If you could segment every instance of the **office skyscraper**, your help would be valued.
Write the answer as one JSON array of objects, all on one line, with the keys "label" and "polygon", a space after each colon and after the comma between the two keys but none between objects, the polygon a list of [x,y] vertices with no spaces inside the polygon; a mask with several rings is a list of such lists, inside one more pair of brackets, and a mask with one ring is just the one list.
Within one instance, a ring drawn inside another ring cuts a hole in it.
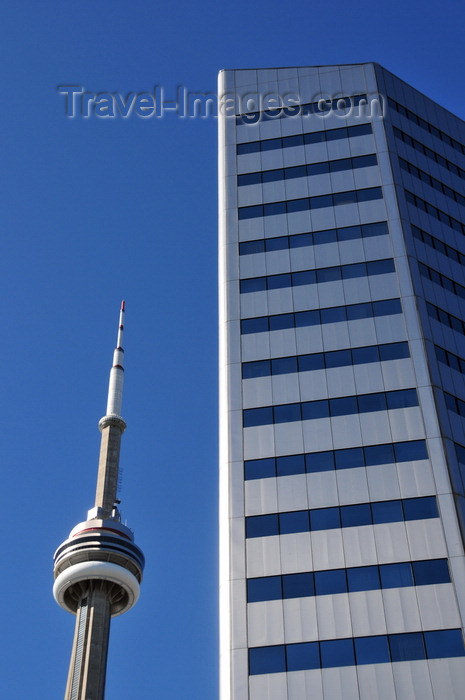
[{"label": "office skyscraper", "polygon": [[220,261],[220,556],[221,700],[459,700],[465,693],[464,623],[465,619],[465,195],[465,123],[376,64],[281,69],[225,71],[219,77]]},{"label": "office skyscraper", "polygon": [[117,342],[110,374],[106,415],[98,423],[102,435],[95,502],[94,507],[88,511],[87,520],[75,526],[67,539],[56,551],[54,557],[54,596],[59,605],[76,616],[75,631],[67,684],[64,700],[103,700],[105,693],[106,669],[111,617],[124,613],[137,602],[144,564],[143,552],[135,545],[132,531],[122,523],[118,508],[117,492],[121,436],[127,426],[121,415],[124,369],[124,351],[122,347],[124,306],[122,301],[120,313]]}]

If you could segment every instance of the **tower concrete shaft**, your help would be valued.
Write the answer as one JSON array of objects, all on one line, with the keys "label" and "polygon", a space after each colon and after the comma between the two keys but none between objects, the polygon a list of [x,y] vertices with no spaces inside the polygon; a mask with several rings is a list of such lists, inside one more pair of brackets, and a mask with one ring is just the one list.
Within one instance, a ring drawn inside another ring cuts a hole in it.
[{"label": "tower concrete shaft", "polygon": [[120,415],[124,372],[122,343],[124,306],[122,301],[117,342],[110,375],[106,415],[100,420],[101,442],[95,505],[88,513],[87,521],[79,524],[72,530],[68,539],[56,550],[54,558],[54,594],[57,601],[63,608],[76,615],[75,631],[66,691],[65,700],[104,700],[107,659],[111,617],[123,613],[134,605],[138,598],[144,563],[144,555],[134,543],[133,533],[121,523],[116,500],[117,492],[121,436],[127,426]]}]

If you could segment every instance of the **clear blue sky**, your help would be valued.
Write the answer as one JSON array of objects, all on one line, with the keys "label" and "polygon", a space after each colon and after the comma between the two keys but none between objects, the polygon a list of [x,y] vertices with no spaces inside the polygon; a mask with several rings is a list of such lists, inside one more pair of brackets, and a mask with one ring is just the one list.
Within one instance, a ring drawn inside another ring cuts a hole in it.
[{"label": "clear blue sky", "polygon": [[0,700],[58,700],[63,697],[75,619],[61,610],[52,599],[52,554],[93,504],[99,444],[98,421],[105,411],[107,384],[121,298],[126,300],[126,381],[122,412],[128,424],[122,448],[122,510],[148,560],[139,605],[112,624],[107,687],[107,700],[216,700],[218,671],[217,614],[217,430],[216,119],[180,119],[171,113],[160,119],[67,119],[59,84],[80,84],[89,92],[151,92],[156,84],[164,86],[168,99],[180,83],[190,91],[215,91],[218,69],[377,61],[459,115],[465,116],[463,32],[465,9],[452,0],[439,3],[392,0],[317,3],[237,0],[229,3],[200,0],[194,3],[139,0],[3,1],[0,8],[0,63],[2,70],[0,113],[0,296],[2,304],[0,439],[3,582],[0,647]]}]

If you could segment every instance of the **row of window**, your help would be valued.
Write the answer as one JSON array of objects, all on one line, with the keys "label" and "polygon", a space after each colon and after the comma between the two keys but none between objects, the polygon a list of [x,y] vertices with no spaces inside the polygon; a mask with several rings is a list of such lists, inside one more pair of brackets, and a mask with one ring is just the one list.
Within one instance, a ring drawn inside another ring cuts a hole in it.
[{"label": "row of window", "polygon": [[412,147],[414,149],[422,153],[427,157],[447,169],[451,172],[463,179],[465,179],[465,171],[454,163],[448,160],[422,143],[418,141],[398,128],[397,127],[393,127],[395,137]]},{"label": "row of window", "polygon": [[428,315],[443,324],[449,327],[453,330],[462,334],[465,335],[465,323],[460,318],[456,317],[441,309],[428,302],[426,303]]},{"label": "row of window", "polygon": [[247,362],[242,362],[242,378],[244,379],[299,372],[319,370],[405,358],[410,357],[408,342],[393,343],[360,347],[356,348],[277,358]]},{"label": "row of window", "polygon": [[446,403],[446,407],[451,411],[465,418],[465,401],[457,397],[446,392],[444,392],[445,401]]},{"label": "row of window", "polygon": [[391,98],[388,96],[388,105],[396,111],[425,130],[432,134],[459,152],[465,155],[465,146],[461,143],[422,118],[417,115],[413,112]]},{"label": "row of window", "polygon": [[407,202],[412,204],[421,210],[430,215],[459,233],[465,236],[465,225],[461,222],[433,205],[407,190],[404,190]]},{"label": "row of window", "polygon": [[339,172],[373,166],[377,166],[377,158],[375,154],[365,155],[301,165],[289,167],[242,174],[237,176],[237,185],[241,186],[261,184],[331,173]]},{"label": "row of window", "polygon": [[435,353],[438,360],[440,362],[464,374],[465,374],[465,359],[460,357],[441,347],[435,345]]},{"label": "row of window", "polygon": [[246,538],[252,538],[335,529],[427,519],[439,518],[437,504],[435,495],[426,497],[393,500],[322,508],[252,516],[246,517]]},{"label": "row of window", "polygon": [[453,260],[465,266],[465,254],[464,254],[418,227],[412,224],[411,227],[413,236],[427,245]]},{"label": "row of window", "polygon": [[451,199],[465,207],[465,197],[429,174],[401,158],[399,158],[400,167],[405,170],[415,177],[419,179]]},{"label": "row of window", "polygon": [[367,95],[344,96],[331,100],[321,99],[313,103],[285,105],[271,109],[260,111],[244,113],[236,117],[236,125],[249,124],[253,124],[258,122],[283,118],[300,116],[304,117],[315,114],[320,116],[335,112],[341,115],[351,109],[358,106],[362,101],[366,102]]},{"label": "row of window", "polygon": [[398,314],[402,313],[400,299],[388,299],[374,302],[368,302],[336,307],[330,307],[306,311],[251,318],[241,320],[241,333],[246,334],[318,325]]},{"label": "row of window", "polygon": [[263,238],[239,243],[239,255],[244,255],[268,252],[273,251],[320,245],[337,242],[384,235],[388,234],[387,222],[376,222],[378,223],[367,224],[323,230],[319,231],[268,238]]},{"label": "row of window", "polygon": [[382,259],[373,261],[354,263],[344,265],[287,273],[258,277],[248,278],[240,280],[240,293],[247,293],[321,283],[385,274],[395,272],[394,259]]},{"label": "row of window", "polygon": [[366,446],[318,452],[307,453],[250,460],[244,461],[244,480],[251,480],[317,472],[366,467],[417,460],[423,460],[428,458],[425,439],[410,441]]},{"label": "row of window", "polygon": [[427,659],[458,657],[465,655],[462,633],[460,629],[442,630],[361,637],[253,648],[249,649],[249,674],[253,675],[368,664],[397,662]]},{"label": "row of window", "polygon": [[246,409],[243,412],[243,427],[251,427],[272,424],[310,420],[394,409],[418,406],[418,401],[416,389],[403,389],[394,391],[372,393],[312,401]]},{"label": "row of window", "polygon": [[465,287],[457,282],[437,271],[427,266],[423,263],[419,262],[419,270],[421,275],[445,289],[464,299],[465,299]]},{"label": "row of window", "polygon": [[239,220],[282,214],[319,209],[328,207],[330,208],[341,205],[357,203],[382,199],[382,192],[381,187],[372,187],[363,189],[340,192],[336,193],[269,203],[242,207],[238,208],[238,214]]},{"label": "row of window", "polygon": [[237,155],[239,155],[262,152],[273,150],[279,150],[290,147],[296,147],[332,141],[367,135],[372,133],[372,128],[370,123],[318,131],[276,138],[237,144]]},{"label": "row of window", "polygon": [[264,601],[346,593],[363,591],[447,583],[451,582],[447,559],[428,560],[338,569],[247,579],[247,602],[251,603]]}]

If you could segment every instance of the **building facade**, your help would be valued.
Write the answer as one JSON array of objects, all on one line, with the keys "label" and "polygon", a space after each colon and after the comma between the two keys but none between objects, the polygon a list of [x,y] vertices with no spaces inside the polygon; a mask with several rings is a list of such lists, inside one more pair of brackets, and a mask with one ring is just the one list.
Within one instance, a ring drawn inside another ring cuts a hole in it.
[{"label": "building facade", "polygon": [[378,65],[362,64],[288,69],[223,71],[219,78],[220,113],[219,122],[220,452],[220,596],[221,700],[459,700],[465,693],[465,555],[465,123]]}]

